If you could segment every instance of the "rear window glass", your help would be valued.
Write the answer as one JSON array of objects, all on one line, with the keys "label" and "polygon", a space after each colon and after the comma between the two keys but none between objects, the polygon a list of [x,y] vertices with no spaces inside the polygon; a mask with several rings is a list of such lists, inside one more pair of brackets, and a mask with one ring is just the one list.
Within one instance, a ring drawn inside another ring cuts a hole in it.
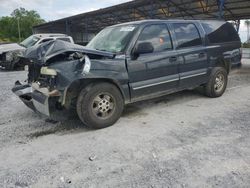
[{"label": "rear window glass", "polygon": [[48,38],[50,39],[43,39],[41,42],[40,40],[40,44],[43,43],[53,40],[53,38]]},{"label": "rear window glass", "polygon": [[230,23],[226,22],[204,22],[206,23],[202,23],[202,25],[208,37],[209,42],[212,43],[218,43],[236,41],[240,41],[239,36],[237,32],[233,26]]},{"label": "rear window glass", "polygon": [[202,45],[202,41],[199,33],[195,25],[191,23],[174,23],[173,25],[177,40],[178,44],[178,46],[176,47],[180,48],[196,46]]}]

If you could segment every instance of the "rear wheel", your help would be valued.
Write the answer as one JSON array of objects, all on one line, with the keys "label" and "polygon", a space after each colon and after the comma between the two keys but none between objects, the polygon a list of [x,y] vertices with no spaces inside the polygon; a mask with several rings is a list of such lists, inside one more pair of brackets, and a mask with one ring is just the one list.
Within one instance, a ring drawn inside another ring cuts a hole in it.
[{"label": "rear wheel", "polygon": [[228,74],[225,68],[221,67],[215,67],[212,71],[209,82],[206,84],[205,88],[205,92],[207,96],[212,97],[220,97],[224,93],[227,86],[228,78]]},{"label": "rear wheel", "polygon": [[238,64],[237,65],[238,68],[242,68],[242,64],[241,62]]},{"label": "rear wheel", "polygon": [[77,113],[82,122],[86,124],[89,128],[104,128],[113,125],[120,117],[124,107],[124,103],[123,98],[120,92],[115,85],[108,83],[98,83],[89,86],[83,89],[80,93],[78,97],[77,104]]}]

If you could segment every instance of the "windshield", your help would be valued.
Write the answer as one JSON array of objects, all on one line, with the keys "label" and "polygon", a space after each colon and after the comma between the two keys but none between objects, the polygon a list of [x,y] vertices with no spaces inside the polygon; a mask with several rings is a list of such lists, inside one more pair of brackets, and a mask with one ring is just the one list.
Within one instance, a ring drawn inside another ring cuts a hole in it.
[{"label": "windshield", "polygon": [[124,26],[120,26],[110,27],[104,29],[100,32],[91,40],[87,46],[87,47],[98,50],[111,52],[115,53],[119,53],[124,52],[124,51],[128,44],[134,32],[136,27],[133,25],[128,25]]},{"label": "windshield", "polygon": [[32,36],[29,37],[20,43],[21,45],[27,48],[32,46],[36,44],[36,42],[41,38],[32,35]]}]

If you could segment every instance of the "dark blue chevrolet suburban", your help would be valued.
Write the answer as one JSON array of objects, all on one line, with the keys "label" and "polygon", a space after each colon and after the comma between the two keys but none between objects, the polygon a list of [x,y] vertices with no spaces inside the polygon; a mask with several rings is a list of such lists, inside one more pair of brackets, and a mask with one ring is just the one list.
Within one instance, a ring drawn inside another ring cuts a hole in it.
[{"label": "dark blue chevrolet suburban", "polygon": [[67,117],[70,111],[75,111],[83,123],[92,128],[102,128],[112,125],[120,118],[125,104],[157,97],[179,91],[203,86],[205,95],[212,97],[220,97],[224,92],[227,85],[228,75],[232,66],[241,64],[241,43],[238,34],[232,25],[226,21],[208,20],[145,20],[111,26],[104,29],[92,39],[86,47],[57,40],[52,41],[27,49],[25,53],[25,58],[29,59],[28,76],[27,83],[23,84],[17,81],[12,91],[17,94],[24,103],[36,112],[46,115],[53,119],[60,120]]}]

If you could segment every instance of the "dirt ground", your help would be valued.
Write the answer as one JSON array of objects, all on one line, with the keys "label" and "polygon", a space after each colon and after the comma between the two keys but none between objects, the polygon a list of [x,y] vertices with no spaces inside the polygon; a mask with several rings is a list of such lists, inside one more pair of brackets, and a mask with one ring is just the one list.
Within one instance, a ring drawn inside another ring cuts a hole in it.
[{"label": "dirt ground", "polygon": [[10,90],[16,79],[24,80],[27,74],[23,71],[13,72],[0,71],[0,187],[42,187],[46,188],[53,187],[92,187],[116,187],[129,187],[156,188],[160,187],[193,188],[209,187],[228,188],[245,188],[250,187],[250,61],[245,61],[241,70],[235,70],[231,73],[227,91],[222,97],[214,99],[208,98],[195,91],[185,91],[148,101],[142,102],[127,106],[122,117],[114,126],[100,130],[90,130],[80,124],[80,120],[70,120],[53,124],[45,121],[26,107]]}]

